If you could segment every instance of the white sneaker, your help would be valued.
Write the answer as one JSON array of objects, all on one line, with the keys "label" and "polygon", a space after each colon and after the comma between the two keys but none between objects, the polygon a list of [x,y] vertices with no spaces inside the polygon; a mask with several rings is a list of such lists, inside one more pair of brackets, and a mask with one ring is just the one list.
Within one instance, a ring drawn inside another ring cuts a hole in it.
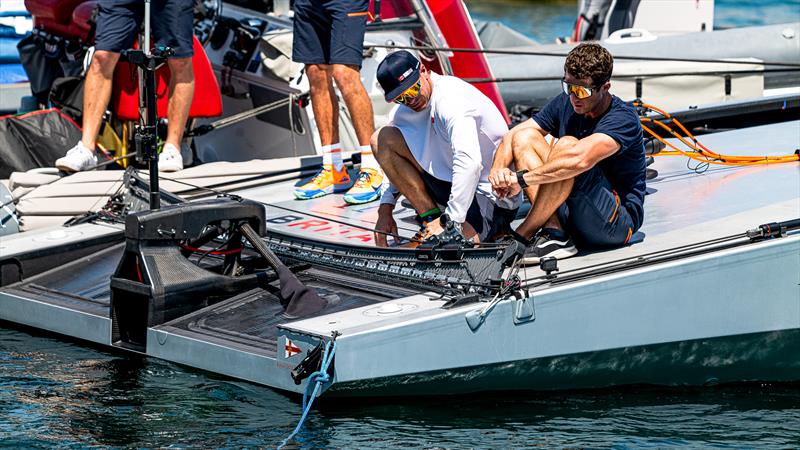
[{"label": "white sneaker", "polygon": [[56,160],[55,164],[56,168],[65,172],[76,172],[89,169],[97,165],[97,160],[95,152],[85,147],[80,140],[76,145],[67,152],[65,156]]},{"label": "white sneaker", "polygon": [[171,144],[165,144],[162,149],[161,153],[159,154],[158,165],[159,172],[175,172],[183,169],[183,160],[179,149]]}]

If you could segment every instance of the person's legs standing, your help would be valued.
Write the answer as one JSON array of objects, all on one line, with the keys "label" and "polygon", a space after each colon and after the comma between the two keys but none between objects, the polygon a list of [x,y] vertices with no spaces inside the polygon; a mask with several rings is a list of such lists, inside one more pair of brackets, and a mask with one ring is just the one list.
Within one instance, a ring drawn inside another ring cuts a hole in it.
[{"label": "person's legs standing", "polygon": [[170,76],[167,135],[166,140],[159,156],[159,171],[171,172],[183,169],[183,159],[181,153],[181,143],[194,93],[194,76],[191,58],[177,58],[167,60],[170,71]]},{"label": "person's legs standing", "polygon": [[167,61],[170,72],[167,137],[159,157],[159,170],[167,172],[177,171],[183,169],[183,160],[180,152],[181,142],[186,125],[194,93],[194,76],[192,63],[193,49],[193,14],[194,2],[189,0],[168,0],[152,3],[151,18],[155,45],[172,48],[173,54]]},{"label": "person's legs standing", "polygon": [[380,197],[383,173],[375,157],[369,144],[370,137],[374,131],[374,125],[372,105],[368,95],[361,81],[358,68],[350,65],[334,64],[334,76],[336,83],[343,95],[355,128],[361,157],[360,173],[354,186],[345,194],[344,199],[349,204],[361,204],[373,201]]},{"label": "person's legs standing", "polygon": [[293,60],[304,63],[310,86],[311,104],[320,138],[321,149],[323,156],[323,167],[308,183],[295,188],[294,194],[297,199],[308,199],[320,197],[344,189],[349,185],[350,179],[343,167],[338,128],[338,104],[334,90],[332,69],[329,64],[331,41],[331,18],[324,12],[323,3],[313,0],[297,0],[294,4],[294,27]]},{"label": "person's legs standing", "polygon": [[368,0],[334,0],[326,3],[326,10],[331,18],[330,62],[332,66],[332,74],[345,102],[354,126],[361,156],[361,170],[355,185],[343,196],[346,202],[352,204],[360,204],[374,201],[380,197],[383,174],[370,146],[370,138],[374,131],[374,121],[371,101],[361,81],[359,73],[363,58],[363,44],[368,12]]},{"label": "person's legs standing", "polygon": [[333,81],[331,73],[331,66],[327,64],[307,64],[305,70],[309,79],[311,98],[313,99],[311,103],[317,125],[320,140],[322,147],[328,147],[339,143],[338,117],[338,101],[334,90]]},{"label": "person's legs standing", "polygon": [[120,53],[102,50],[96,50],[93,55],[91,63],[87,72],[84,87],[84,93],[82,135],[81,141],[86,149],[95,150],[97,137],[102,123],[102,119],[108,105],[112,90],[114,70],[119,59]]},{"label": "person's legs standing", "polygon": [[111,96],[114,70],[119,59],[121,51],[131,47],[139,29],[142,11],[141,3],[136,0],[131,0],[127,2],[100,0],[98,14],[96,20],[97,26],[96,31],[95,52],[85,78],[82,139],[63,157],[58,159],[55,164],[60,170],[71,172],[89,169],[97,163],[95,153],[97,135],[101,127],[103,114],[106,110]]}]

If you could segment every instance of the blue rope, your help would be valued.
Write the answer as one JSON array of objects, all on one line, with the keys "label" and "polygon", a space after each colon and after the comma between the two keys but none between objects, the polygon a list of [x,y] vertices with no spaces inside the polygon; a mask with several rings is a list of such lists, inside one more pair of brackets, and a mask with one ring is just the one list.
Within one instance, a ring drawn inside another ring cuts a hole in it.
[{"label": "blue rope", "polygon": [[[309,376],[307,385],[304,391],[303,399],[302,414],[299,422],[295,428],[289,436],[283,440],[277,448],[279,450],[283,447],[299,432],[303,425],[312,406],[313,402],[317,395],[323,384],[327,384],[331,381],[328,372],[328,368],[333,358],[336,348],[336,342],[328,341],[325,347],[319,371],[314,372]],[[313,389],[309,391],[313,384]]]}]

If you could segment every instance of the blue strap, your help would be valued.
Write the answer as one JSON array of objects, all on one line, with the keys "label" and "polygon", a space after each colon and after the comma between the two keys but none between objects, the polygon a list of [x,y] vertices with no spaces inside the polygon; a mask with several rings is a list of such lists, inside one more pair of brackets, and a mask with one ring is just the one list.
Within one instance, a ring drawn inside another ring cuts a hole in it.
[{"label": "blue strap", "polygon": [[331,381],[328,371],[329,366],[333,359],[336,347],[336,342],[328,341],[325,346],[320,368],[320,370],[313,373],[309,376],[303,397],[303,411],[300,420],[295,428],[289,436],[283,440],[277,448],[279,450],[287,444],[300,430],[305,421],[314,401],[323,385]]}]

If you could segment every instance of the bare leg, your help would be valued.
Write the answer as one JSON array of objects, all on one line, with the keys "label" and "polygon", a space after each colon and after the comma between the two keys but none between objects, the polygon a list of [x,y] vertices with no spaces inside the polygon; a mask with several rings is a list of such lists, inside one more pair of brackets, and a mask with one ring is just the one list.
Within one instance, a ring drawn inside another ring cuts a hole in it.
[{"label": "bare leg", "polygon": [[409,201],[417,212],[421,214],[432,209],[438,207],[427,191],[421,175],[422,169],[411,153],[399,129],[395,127],[387,126],[379,129],[372,136],[371,143],[373,151],[381,167],[392,183]]},{"label": "bare leg", "polygon": [[[381,128],[374,133],[370,142],[374,153],[382,169],[396,187],[409,201],[417,213],[421,214],[437,207],[437,205],[428,193],[421,175],[423,170],[411,153],[399,129],[391,126]],[[479,243],[479,237],[476,231],[470,224],[465,222],[462,226],[462,233],[468,239],[473,239],[474,243]]]},{"label": "bare leg", "polygon": [[334,91],[332,79],[331,66],[324,64],[311,64],[306,66],[306,72],[309,78],[310,85],[311,103],[322,146],[330,145],[339,142],[338,117],[338,102]]},{"label": "bare leg", "polygon": [[180,144],[185,127],[192,101],[195,83],[191,58],[177,58],[168,60],[168,64],[170,71],[170,82],[168,116],[168,127],[166,143],[172,144],[180,150]]},{"label": "bare leg", "polygon": [[544,226],[561,230],[563,227],[557,217],[556,212],[560,206],[565,202],[571,191],[574,180],[569,179],[559,182],[543,185],[539,192],[539,195],[535,204],[533,204],[530,212],[518,229],[518,233],[528,238],[532,237],[536,230]]},{"label": "bare leg", "polygon": [[107,108],[111,95],[114,69],[119,58],[119,53],[99,50],[94,53],[86,78],[84,89],[84,97],[82,141],[84,146],[89,149],[94,150],[104,113]]},{"label": "bare leg", "polygon": [[371,137],[374,131],[374,122],[372,105],[368,95],[360,79],[359,70],[356,66],[337,64],[333,64],[333,76],[337,85],[342,93],[345,102],[352,118],[359,145],[368,145]]},{"label": "bare leg", "polygon": [[[564,203],[572,190],[574,179],[570,179],[552,183],[530,186],[524,190],[531,202],[531,209],[526,217],[517,229],[518,234],[530,239],[538,229],[545,225],[550,228],[563,229],[555,214],[560,205]],[[537,130],[524,130],[514,136],[512,143],[515,164],[518,169],[525,169],[532,170],[542,165],[552,156],[557,154],[565,149],[570,148],[577,143],[577,139],[570,136],[566,136],[560,139],[552,149]]]}]

